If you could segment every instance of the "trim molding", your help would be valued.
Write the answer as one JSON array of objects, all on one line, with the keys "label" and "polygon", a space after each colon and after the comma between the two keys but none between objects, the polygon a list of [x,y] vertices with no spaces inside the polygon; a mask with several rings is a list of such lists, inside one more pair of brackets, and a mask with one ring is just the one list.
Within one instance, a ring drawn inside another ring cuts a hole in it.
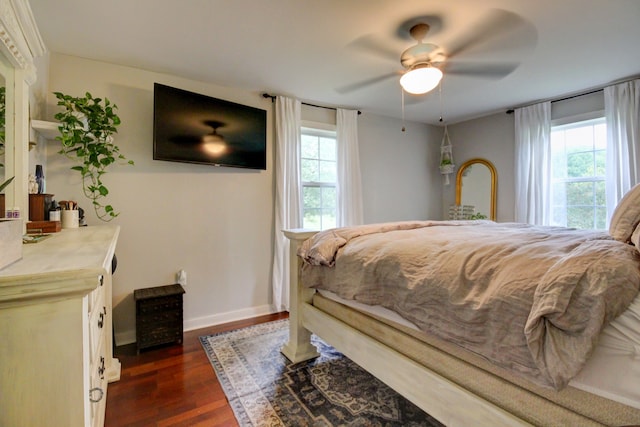
[{"label": "trim molding", "polygon": [[29,4],[27,0],[9,0],[0,2],[0,50],[13,65],[14,67],[25,71],[25,81],[30,85],[36,81],[37,73],[33,58],[43,55],[46,49],[37,27]]},{"label": "trim molding", "polygon": [[[244,309],[197,318],[184,320],[184,331],[189,331],[222,324],[254,317],[276,313],[277,311],[270,305],[262,305],[264,306],[251,307]],[[117,332],[115,334],[116,345],[118,346],[135,343],[136,341],[136,335],[135,330],[125,330],[127,331]]]}]

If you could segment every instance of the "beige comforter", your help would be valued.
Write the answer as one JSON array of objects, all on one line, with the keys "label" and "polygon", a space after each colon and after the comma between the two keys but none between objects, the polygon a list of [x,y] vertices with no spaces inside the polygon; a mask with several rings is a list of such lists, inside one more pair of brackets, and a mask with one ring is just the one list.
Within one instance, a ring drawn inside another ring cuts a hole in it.
[{"label": "beige comforter", "polygon": [[486,221],[422,221],[379,224],[330,230],[318,234],[304,243],[298,254],[306,261],[302,270],[302,282],[307,286],[332,291],[342,297],[373,305],[380,305],[395,311],[425,331],[479,354],[495,363],[539,384],[560,390],[582,368],[592,351],[604,326],[628,307],[640,288],[640,257],[635,247],[613,240],[607,233]]}]

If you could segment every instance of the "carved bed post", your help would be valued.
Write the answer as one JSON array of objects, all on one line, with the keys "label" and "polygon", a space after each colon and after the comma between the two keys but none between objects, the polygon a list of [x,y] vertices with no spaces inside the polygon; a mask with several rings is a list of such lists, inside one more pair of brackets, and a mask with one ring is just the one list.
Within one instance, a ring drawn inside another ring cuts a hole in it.
[{"label": "carved bed post", "polygon": [[305,240],[317,233],[315,231],[311,231],[299,229],[283,230],[285,235],[290,241],[289,278],[290,276],[289,305],[289,316],[290,334],[288,343],[280,350],[291,362],[296,363],[317,357],[319,354],[315,346],[311,345],[311,332],[303,327],[303,304],[311,302],[315,290],[303,287],[299,280],[299,273],[302,260],[297,255],[298,248]]}]

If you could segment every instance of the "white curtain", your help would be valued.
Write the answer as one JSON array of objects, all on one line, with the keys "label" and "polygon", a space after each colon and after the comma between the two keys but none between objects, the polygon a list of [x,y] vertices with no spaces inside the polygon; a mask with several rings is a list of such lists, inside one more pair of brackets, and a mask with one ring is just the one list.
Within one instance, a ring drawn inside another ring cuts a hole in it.
[{"label": "white curtain", "polygon": [[300,197],[301,191],[299,157],[301,104],[299,100],[278,96],[276,100],[276,143],[275,164],[276,186],[275,215],[275,232],[273,254],[273,272],[272,276],[273,304],[277,311],[289,310],[289,241],[282,232],[283,229],[296,228],[302,227],[302,218]]},{"label": "white curtain", "polygon": [[337,179],[338,183],[337,206],[337,226],[344,226],[359,225],[363,223],[362,191],[358,144],[357,111],[353,110],[337,109]]},{"label": "white curtain", "polygon": [[521,108],[515,110],[515,201],[515,218],[516,222],[544,225],[550,224],[549,187],[550,165],[551,104],[549,101]]},{"label": "white curtain", "polygon": [[617,203],[632,186],[640,182],[640,79],[615,85],[604,88],[605,115],[607,130],[606,194],[607,212],[607,224]]}]

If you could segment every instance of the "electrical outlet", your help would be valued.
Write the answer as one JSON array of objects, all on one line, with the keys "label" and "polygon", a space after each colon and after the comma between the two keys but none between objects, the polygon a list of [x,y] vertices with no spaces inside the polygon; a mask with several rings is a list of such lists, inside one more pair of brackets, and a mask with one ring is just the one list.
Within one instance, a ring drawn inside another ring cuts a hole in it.
[{"label": "electrical outlet", "polygon": [[184,287],[187,283],[187,275],[186,271],[181,269],[176,274],[176,282],[180,284],[180,285]]}]

